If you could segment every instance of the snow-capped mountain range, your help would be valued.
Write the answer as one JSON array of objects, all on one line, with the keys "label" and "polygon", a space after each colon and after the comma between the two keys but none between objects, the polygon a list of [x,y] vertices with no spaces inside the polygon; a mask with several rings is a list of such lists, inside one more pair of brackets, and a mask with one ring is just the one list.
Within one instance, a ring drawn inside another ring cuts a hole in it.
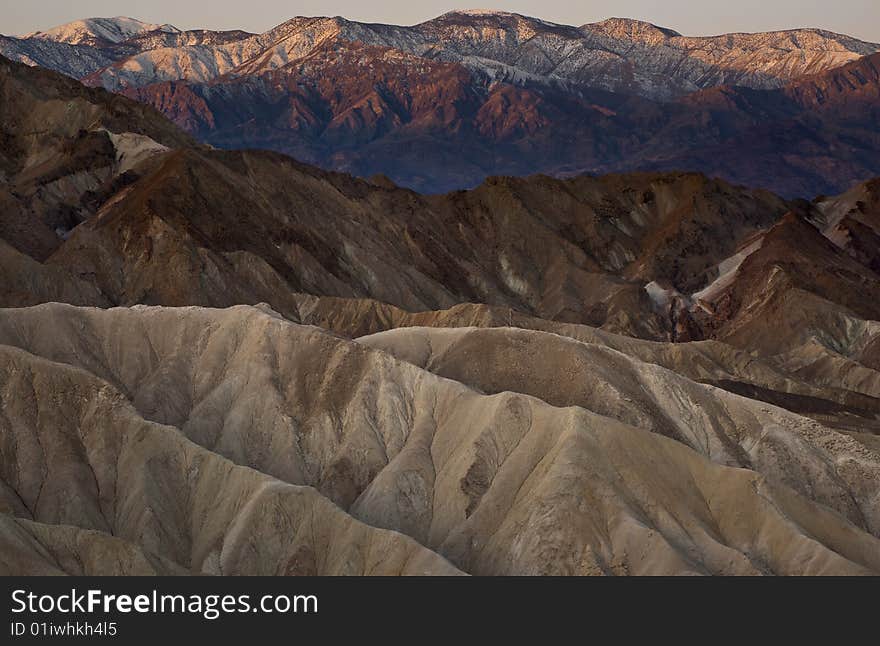
[{"label": "snow-capped mountain range", "polygon": [[642,21],[616,18],[577,27],[557,24],[512,13],[476,10],[451,12],[418,25],[404,26],[359,23],[338,17],[293,18],[261,34],[200,30],[182,31],[170,25],[149,24],[130,18],[91,18],[22,36],[0,38],[0,53],[14,60],[44,66],[113,90],[139,87],[162,81],[210,82],[223,75],[244,76],[275,70],[303,60],[324,44],[357,42],[389,48],[431,60],[455,62],[495,80],[517,83],[542,83],[565,87],[591,87],[665,100],[710,87],[730,84],[762,89],[779,87],[799,76],[824,71],[880,50],[880,45],[815,28],[751,34],[730,34],[708,37],[690,37]]},{"label": "snow-capped mountain range", "polygon": [[186,30],[126,18],[88,19],[20,37],[0,37],[0,55],[30,65],[38,65],[150,105],[196,138],[219,148],[262,148],[282,152],[305,162],[365,177],[382,175],[399,184],[425,192],[441,192],[474,186],[488,176],[542,173],[559,176],[639,170],[693,169],[748,186],[766,188],[790,197],[838,193],[880,172],[880,45],[817,29],[691,37],[643,21],[615,18],[579,26],[562,25],[512,13],[492,11],[454,11],[414,26],[357,23],[340,17],[295,17],[265,32]]}]

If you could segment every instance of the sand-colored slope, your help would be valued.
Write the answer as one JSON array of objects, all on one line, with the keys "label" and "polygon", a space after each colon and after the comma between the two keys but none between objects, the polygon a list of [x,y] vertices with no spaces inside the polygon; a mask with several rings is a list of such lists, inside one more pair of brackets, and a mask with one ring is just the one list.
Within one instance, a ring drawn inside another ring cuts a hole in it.
[{"label": "sand-colored slope", "polygon": [[777,407],[694,382],[657,365],[646,363],[596,343],[585,343],[546,333],[509,329],[461,329],[406,328],[364,337],[359,342],[385,351],[434,372],[492,394],[508,391],[531,394],[557,406],[578,406],[616,420],[675,439],[717,463],[753,469],[835,509],[874,534],[880,534],[880,457],[853,439]]},{"label": "sand-colored slope", "polygon": [[113,387],[82,370],[42,359],[6,345],[0,348],[0,370],[6,377],[0,387],[3,408],[0,420],[4,437],[1,468],[5,507],[27,519],[55,526],[73,526],[102,533],[102,537],[78,546],[57,527],[48,532],[26,524],[6,525],[3,540],[23,550],[28,542],[21,530],[32,534],[32,560],[47,550],[47,542],[82,557],[96,558],[89,550],[99,550],[100,557],[125,559],[116,571],[107,563],[106,570],[121,574],[137,566],[138,551],[111,539],[106,533],[194,572],[225,574],[452,574],[455,568],[402,535],[371,528],[353,519],[312,489],[283,483],[251,469],[241,467],[186,440],[177,429],[145,421]]},{"label": "sand-colored slope", "polygon": [[[371,299],[348,299],[295,294],[296,309],[292,316],[296,321],[321,327],[349,337],[359,337],[396,328],[419,326],[441,328],[477,327],[486,328],[510,327],[547,332],[614,349],[647,363],[659,365],[694,381],[710,384],[811,417],[836,428],[860,429],[859,425],[880,428],[877,416],[880,411],[880,373],[870,367],[871,338],[880,338],[875,332],[856,345],[852,359],[831,352],[822,344],[812,343],[802,346],[794,354],[757,358],[754,353],[712,340],[676,343],[655,342],[612,333],[605,329],[536,318],[509,308],[467,303],[444,310],[411,313]],[[862,322],[862,327],[870,331],[872,325]]]},{"label": "sand-colored slope", "polygon": [[[470,573],[632,573],[863,573],[880,571],[880,543],[859,516],[866,492],[852,487],[850,509],[829,481],[845,482],[842,468],[806,474],[817,492],[799,493],[785,485],[783,476],[718,464],[682,442],[636,426],[637,420],[615,419],[611,408],[598,413],[579,407],[560,408],[512,391],[489,396],[376,350],[247,306],[222,310],[133,307],[104,310],[48,305],[0,312],[0,343],[23,349],[3,351],[19,372],[3,386],[16,402],[6,413],[16,415],[16,445],[57,471],[43,483],[39,467],[13,474],[25,458],[4,459],[4,479],[38,521],[117,530],[113,534],[195,570],[282,573],[292,564],[315,563],[319,572],[343,571],[357,553],[357,571],[440,571],[444,566],[395,534],[380,533],[349,518],[316,492],[329,497],[370,526],[401,530]],[[775,432],[794,450],[806,450],[806,441],[782,410],[754,411],[746,403],[730,417],[743,424],[776,420]],[[681,397],[683,409],[714,405],[704,386],[678,385],[674,374],[655,397]],[[711,438],[711,422],[696,415],[688,422],[694,438]],[[66,457],[55,462],[36,446],[34,435]],[[596,373],[619,389],[615,374]],[[855,458],[829,451],[827,460]],[[714,459],[732,449],[719,444]],[[143,420],[114,388],[129,397]],[[63,379],[43,389],[40,380]],[[631,361],[621,355],[619,374]]]},{"label": "sand-colored slope", "polygon": [[98,531],[81,529],[73,526],[44,524],[0,513],[0,576],[65,575],[110,576],[182,575],[190,573],[186,569],[168,560],[146,552],[133,543]]}]

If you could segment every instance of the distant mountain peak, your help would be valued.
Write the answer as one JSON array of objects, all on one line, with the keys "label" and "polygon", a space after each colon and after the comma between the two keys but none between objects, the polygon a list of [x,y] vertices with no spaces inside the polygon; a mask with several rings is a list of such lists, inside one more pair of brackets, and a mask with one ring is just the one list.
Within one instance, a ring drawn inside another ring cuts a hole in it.
[{"label": "distant mountain peak", "polygon": [[652,23],[636,19],[613,17],[599,22],[582,25],[582,30],[593,32],[620,39],[629,39],[644,42],[651,42],[667,38],[680,37],[680,33],[674,30],[656,25]]},{"label": "distant mountain peak", "polygon": [[464,9],[449,11],[446,15],[457,14],[479,16],[514,16],[519,15],[514,13],[506,11],[491,9],[483,9],[476,8],[472,9]]},{"label": "distant mountain peak", "polygon": [[568,25],[561,25],[535,17],[507,11],[488,9],[464,9],[450,11],[434,19],[427,21],[427,23],[459,18],[467,19],[472,21],[489,20],[493,19],[503,22],[517,22],[555,26],[568,27]]},{"label": "distant mountain peak", "polygon": [[72,44],[85,43],[96,40],[101,40],[113,43],[119,43],[141,33],[153,31],[161,31],[169,33],[180,33],[181,30],[169,24],[159,24],[147,23],[133,18],[122,16],[108,18],[90,18],[69,22],[44,31],[38,31],[27,34],[22,38],[34,38]]}]

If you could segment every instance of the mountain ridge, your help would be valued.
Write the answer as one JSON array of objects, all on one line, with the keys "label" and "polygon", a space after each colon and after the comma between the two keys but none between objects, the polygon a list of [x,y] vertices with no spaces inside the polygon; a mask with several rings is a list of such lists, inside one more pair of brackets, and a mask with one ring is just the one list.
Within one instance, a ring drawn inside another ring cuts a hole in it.
[{"label": "mountain ridge", "polygon": [[[294,17],[258,35],[240,31],[181,30],[132,21],[79,21],[34,38],[0,38],[0,53],[31,65],[41,65],[154,106],[196,137],[218,148],[269,148],[324,167],[367,177],[383,174],[398,184],[432,194],[473,187],[485,176],[542,173],[562,176],[645,170],[694,170],[794,197],[840,193],[880,172],[874,110],[869,100],[880,85],[875,75],[859,76],[858,66],[870,66],[880,46],[816,28],[695,38],[638,20],[614,18],[577,27],[553,23],[515,13],[453,11],[412,26],[357,22],[340,17]],[[822,108],[829,101],[846,109]],[[817,92],[831,94],[817,102]],[[846,96],[865,95],[848,103]]]},{"label": "mountain ridge", "polygon": [[[807,65],[791,62],[792,69],[779,68],[776,80],[753,78],[754,87],[777,87],[794,74],[820,71],[879,50],[880,46],[823,30],[801,29],[750,34],[739,33],[720,36],[688,37],[669,29],[632,19],[613,18],[577,27],[552,23],[515,13],[453,11],[412,26],[353,22],[340,17],[295,17],[258,35],[240,32],[242,43],[253,43],[242,50],[244,58],[236,59],[238,65],[299,34],[315,43],[331,34],[349,40],[362,40],[368,44],[386,45],[419,55],[429,52],[433,57],[447,50],[451,60],[467,62],[469,56],[478,56],[521,69],[522,73],[538,75],[547,74],[530,58],[504,48],[529,46],[526,40],[548,38],[542,45],[545,56],[564,56],[554,62],[553,75],[564,81],[617,90],[622,87],[610,85],[611,79],[580,79],[574,67],[585,64],[586,59],[565,72],[564,57],[577,55],[577,47],[587,47],[588,56],[601,56],[603,51],[616,57],[624,55],[614,43],[645,44],[643,36],[648,33],[650,44],[661,45],[655,36],[660,35],[663,42],[681,42],[682,52],[694,49],[694,63],[703,60],[711,65],[712,55],[699,44],[706,43],[721,51],[733,46],[752,53],[751,67],[759,64],[754,53],[771,46],[782,58],[786,47],[817,52],[839,52],[843,57],[832,56],[825,61],[821,55]],[[76,44],[68,32],[84,33],[99,41],[110,26],[118,34],[108,40],[114,45],[122,45],[118,54],[108,53],[108,60],[118,61],[131,55],[131,47],[124,46],[127,40],[138,48],[137,35],[152,31],[184,34],[210,31],[198,30],[183,32],[167,25],[154,25],[133,21],[134,25],[115,26],[112,19],[88,19],[56,28],[56,32],[38,32],[41,39]],[[572,52],[555,54],[556,37],[574,46]],[[164,80],[210,81],[211,77],[202,75],[170,77]],[[643,87],[648,97],[670,97],[669,91]],[[695,77],[687,92],[705,87],[706,81]],[[714,84],[729,83],[740,77],[721,77]],[[69,71],[80,78],[97,70]],[[89,20],[106,22],[97,24],[104,29],[90,29]],[[141,52],[151,51],[143,41],[139,47]],[[472,38],[475,49],[463,38]],[[675,76],[682,71],[669,68]],[[19,39],[27,42],[29,35]],[[591,43],[599,48],[590,50]]]}]

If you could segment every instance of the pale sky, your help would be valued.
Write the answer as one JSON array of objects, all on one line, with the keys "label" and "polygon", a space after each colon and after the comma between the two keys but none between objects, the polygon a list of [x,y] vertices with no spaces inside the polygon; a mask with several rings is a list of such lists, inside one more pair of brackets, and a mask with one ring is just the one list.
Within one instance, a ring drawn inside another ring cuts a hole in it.
[{"label": "pale sky", "polygon": [[341,15],[354,20],[408,25],[423,21],[455,8],[489,8],[506,10],[565,24],[578,25],[611,17],[639,18],[690,35],[709,35],[737,31],[759,31],[805,27],[819,27],[880,43],[880,0],[589,0],[582,2],[567,0],[474,0],[468,3],[449,0],[159,0],[41,0],[37,2],[5,0],[0,12],[0,33],[8,35],[21,34],[86,17],[124,15],[150,22],[169,23],[181,28],[243,29],[254,32],[261,32],[294,16]]}]

